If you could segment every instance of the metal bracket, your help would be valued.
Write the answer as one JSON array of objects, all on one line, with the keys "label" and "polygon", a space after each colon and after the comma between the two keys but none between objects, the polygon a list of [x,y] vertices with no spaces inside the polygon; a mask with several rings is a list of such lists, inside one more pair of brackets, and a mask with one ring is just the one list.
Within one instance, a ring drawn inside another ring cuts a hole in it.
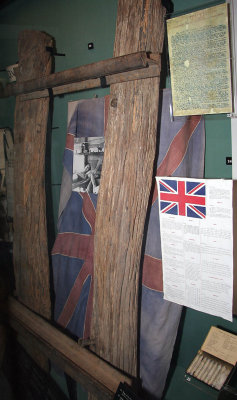
[{"label": "metal bracket", "polygon": [[65,56],[65,54],[63,53],[57,53],[56,49],[54,47],[46,46],[46,50],[50,52],[52,56]]},{"label": "metal bracket", "polygon": [[100,80],[101,88],[105,88],[108,87],[107,83],[106,78],[107,77],[103,76],[99,78],[101,79]]}]

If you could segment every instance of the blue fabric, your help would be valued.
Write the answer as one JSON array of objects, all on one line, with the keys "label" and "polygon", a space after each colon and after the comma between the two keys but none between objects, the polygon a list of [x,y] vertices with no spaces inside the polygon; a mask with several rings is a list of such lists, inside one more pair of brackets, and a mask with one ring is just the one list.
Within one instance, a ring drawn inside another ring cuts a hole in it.
[{"label": "blue fabric", "polygon": [[[71,192],[72,174],[73,150],[69,145],[64,154],[64,172],[61,191],[59,226],[59,233],[52,253],[53,263],[54,284],[56,297],[55,310],[55,319],[63,321],[65,327],[78,337],[83,337],[85,333],[84,328],[85,320],[90,317],[88,304],[90,300],[89,293],[92,287],[93,274],[90,269],[91,262],[92,264],[90,235],[93,240],[93,221],[97,200],[97,195],[91,194],[84,197],[75,192]],[[145,391],[154,398],[159,399],[162,394],[170,364],[180,318],[182,307],[164,300],[162,292],[156,288],[160,285],[152,282],[148,285],[150,266],[146,268],[144,261],[141,307],[140,354],[140,368],[142,384]],[[170,118],[171,93],[169,89],[162,92],[162,103],[161,124],[157,149],[159,153],[157,165],[159,172],[159,167],[169,154],[173,155],[167,164],[172,163],[172,168],[167,170],[174,176],[203,177],[205,139],[203,119],[190,119],[186,117]],[[104,136],[104,99],[90,99],[92,100],[79,101],[69,122],[68,133],[77,137]],[[145,231],[145,254],[153,262],[159,266],[162,258],[161,251],[159,223],[158,202],[155,201],[149,211],[148,227]],[[70,235],[70,240],[83,240],[88,248],[88,260],[83,260],[75,256],[76,249],[70,241],[65,250],[63,242],[60,242],[60,235]],[[81,286],[77,301],[69,310],[69,319],[61,318],[72,296],[75,303],[77,285]],[[183,132],[187,147],[182,146],[182,135],[176,147],[176,135]],[[90,222],[86,214],[88,205],[91,217]],[[177,156],[177,166],[172,159]],[[179,158],[180,151],[184,151]],[[167,171],[163,167],[162,171]]]}]

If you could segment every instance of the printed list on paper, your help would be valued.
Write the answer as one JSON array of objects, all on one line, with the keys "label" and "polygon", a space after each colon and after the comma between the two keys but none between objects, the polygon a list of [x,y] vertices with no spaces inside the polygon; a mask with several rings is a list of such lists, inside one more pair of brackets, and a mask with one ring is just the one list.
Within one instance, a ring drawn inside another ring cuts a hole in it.
[{"label": "printed list on paper", "polygon": [[232,317],[233,283],[233,237],[232,186],[232,180],[212,179],[202,180],[182,178],[157,177],[159,200],[161,240],[163,271],[164,299],[190,307],[200,311],[221,317],[231,321]]}]

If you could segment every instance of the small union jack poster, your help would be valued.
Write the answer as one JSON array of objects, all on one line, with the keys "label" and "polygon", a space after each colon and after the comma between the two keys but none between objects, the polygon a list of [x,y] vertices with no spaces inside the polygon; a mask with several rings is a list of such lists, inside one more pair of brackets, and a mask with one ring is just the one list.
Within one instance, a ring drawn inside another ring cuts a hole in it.
[{"label": "small union jack poster", "polygon": [[196,218],[206,218],[206,190],[204,182],[196,181],[189,181],[173,179],[162,179],[159,181],[160,203],[160,209],[161,213],[165,213],[169,214],[186,216]]}]

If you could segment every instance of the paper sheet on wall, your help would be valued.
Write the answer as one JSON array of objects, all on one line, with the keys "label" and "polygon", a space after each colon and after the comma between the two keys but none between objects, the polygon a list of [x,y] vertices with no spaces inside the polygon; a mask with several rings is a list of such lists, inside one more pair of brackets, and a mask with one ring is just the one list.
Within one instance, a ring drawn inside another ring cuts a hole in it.
[{"label": "paper sheet on wall", "polygon": [[231,117],[231,129],[232,147],[232,179],[235,180],[237,179],[237,119],[233,117],[232,119]]},{"label": "paper sheet on wall", "polygon": [[228,7],[226,3],[171,19],[167,21],[168,38],[173,106],[173,112],[175,116],[202,114],[223,113],[232,112],[231,78],[228,19]]},{"label": "paper sheet on wall", "polygon": [[180,178],[156,177],[158,187],[163,271],[164,299],[190,307],[232,321],[233,281],[233,218],[232,197],[233,187],[232,180],[213,179],[203,180]]}]

